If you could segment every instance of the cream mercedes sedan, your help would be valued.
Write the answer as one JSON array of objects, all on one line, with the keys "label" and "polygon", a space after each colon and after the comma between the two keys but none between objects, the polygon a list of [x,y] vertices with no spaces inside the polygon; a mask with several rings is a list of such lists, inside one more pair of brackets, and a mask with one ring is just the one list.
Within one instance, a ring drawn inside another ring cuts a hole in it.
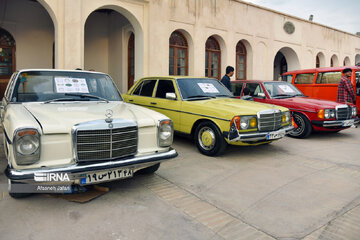
[{"label": "cream mercedes sedan", "polygon": [[1,112],[1,122],[4,134],[4,148],[7,164],[5,173],[9,180],[9,194],[13,197],[22,197],[32,192],[41,192],[42,188],[33,189],[38,185],[65,184],[77,189],[82,186],[132,177],[135,172],[146,173],[153,173],[158,169],[162,161],[176,157],[177,153],[171,146],[173,139],[173,124],[169,118],[157,112],[141,107],[125,103],[109,75],[97,72],[58,70],[43,70],[32,69],[17,71],[12,75],[2,101]]}]

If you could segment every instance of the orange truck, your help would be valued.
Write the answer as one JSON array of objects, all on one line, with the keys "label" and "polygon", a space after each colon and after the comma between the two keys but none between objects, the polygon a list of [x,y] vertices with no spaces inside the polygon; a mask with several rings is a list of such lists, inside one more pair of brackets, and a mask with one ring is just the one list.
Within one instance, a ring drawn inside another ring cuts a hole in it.
[{"label": "orange truck", "polygon": [[308,96],[314,98],[336,101],[337,97],[338,84],[343,74],[343,70],[346,68],[352,69],[351,81],[357,98],[356,102],[357,110],[358,110],[357,115],[360,116],[360,67],[354,66],[350,67],[346,66],[344,67],[336,67],[320,68],[310,69],[291,71],[287,72],[282,75],[282,80],[293,84],[303,93]]}]

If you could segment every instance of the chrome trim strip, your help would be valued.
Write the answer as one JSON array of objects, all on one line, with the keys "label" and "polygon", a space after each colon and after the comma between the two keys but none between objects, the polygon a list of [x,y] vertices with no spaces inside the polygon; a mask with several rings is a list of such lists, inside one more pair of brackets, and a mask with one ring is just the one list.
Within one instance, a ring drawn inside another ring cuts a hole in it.
[{"label": "chrome trim strip", "polygon": [[74,164],[69,166],[63,167],[56,167],[52,168],[46,167],[34,169],[29,169],[19,170],[13,169],[8,166],[5,172],[6,176],[10,179],[15,181],[28,180],[34,180],[34,173],[59,173],[80,174],[84,174],[88,172],[100,171],[114,168],[134,166],[138,164],[142,164],[152,162],[162,162],[168,159],[175,158],[178,154],[175,149],[169,147],[169,151],[166,152],[156,153],[149,155],[133,157],[119,159],[111,161],[101,162],[90,164],[84,165]]},{"label": "chrome trim strip", "polygon": [[[233,142],[239,141],[244,142],[252,141],[265,140],[267,136],[268,133],[271,133],[281,131],[285,131],[285,135],[286,134],[294,129],[294,126],[287,126],[289,127],[282,128],[278,130],[274,131],[266,132],[260,132],[248,134],[240,134],[238,138],[234,141],[228,141]],[[268,140],[271,141],[273,140]]]},{"label": "chrome trim strip", "polygon": [[342,124],[346,121],[350,121],[352,120],[353,122],[353,124],[355,124],[359,122],[360,120],[358,119],[348,119],[346,120],[340,120],[328,121],[324,121],[323,123],[323,127],[335,127],[342,126]]}]

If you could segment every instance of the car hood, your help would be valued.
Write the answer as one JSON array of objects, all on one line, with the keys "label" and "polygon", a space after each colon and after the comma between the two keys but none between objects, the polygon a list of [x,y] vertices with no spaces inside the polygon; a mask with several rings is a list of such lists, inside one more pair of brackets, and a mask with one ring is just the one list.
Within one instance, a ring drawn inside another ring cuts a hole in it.
[{"label": "car hood", "polygon": [[232,98],[217,98],[215,99],[204,100],[192,101],[184,101],[184,104],[191,110],[195,113],[203,113],[205,108],[209,115],[218,116],[224,118],[228,118],[232,119],[233,116],[242,115],[256,115],[260,111],[270,109],[278,109],[282,111],[286,111],[287,109],[280,106],[276,106],[272,104],[267,104],[250,101],[243,100]]},{"label": "car hood", "polygon": [[139,127],[154,126],[157,124],[157,120],[166,117],[151,110],[128,104],[124,102],[111,102],[107,103],[103,102],[92,102],[88,103],[50,103],[46,104],[42,103],[24,103],[23,105],[39,123],[42,129],[44,134],[63,133],[69,133],[75,124],[96,120],[106,119],[105,113],[107,109],[111,109],[113,113],[112,119],[123,119],[136,121]]},{"label": "car hood", "polygon": [[338,103],[333,101],[322,100],[306,97],[293,97],[291,98],[273,99],[272,98],[271,103],[282,106],[292,109],[304,110],[313,111],[317,111],[321,109],[333,109],[338,105],[342,105]]}]

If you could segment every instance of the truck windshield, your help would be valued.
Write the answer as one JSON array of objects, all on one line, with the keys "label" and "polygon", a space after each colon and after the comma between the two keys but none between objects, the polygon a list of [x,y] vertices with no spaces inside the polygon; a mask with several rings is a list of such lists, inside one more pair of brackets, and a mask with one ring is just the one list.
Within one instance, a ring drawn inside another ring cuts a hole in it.
[{"label": "truck windshield", "polygon": [[267,82],[265,83],[264,84],[265,88],[270,96],[274,98],[283,98],[299,96],[304,96],[295,86],[289,83],[285,82]]},{"label": "truck windshield", "polygon": [[27,72],[21,72],[17,78],[13,92],[11,96],[11,102],[41,102],[64,101],[123,101],[111,78],[107,74],[96,73],[69,71],[29,71]]}]

